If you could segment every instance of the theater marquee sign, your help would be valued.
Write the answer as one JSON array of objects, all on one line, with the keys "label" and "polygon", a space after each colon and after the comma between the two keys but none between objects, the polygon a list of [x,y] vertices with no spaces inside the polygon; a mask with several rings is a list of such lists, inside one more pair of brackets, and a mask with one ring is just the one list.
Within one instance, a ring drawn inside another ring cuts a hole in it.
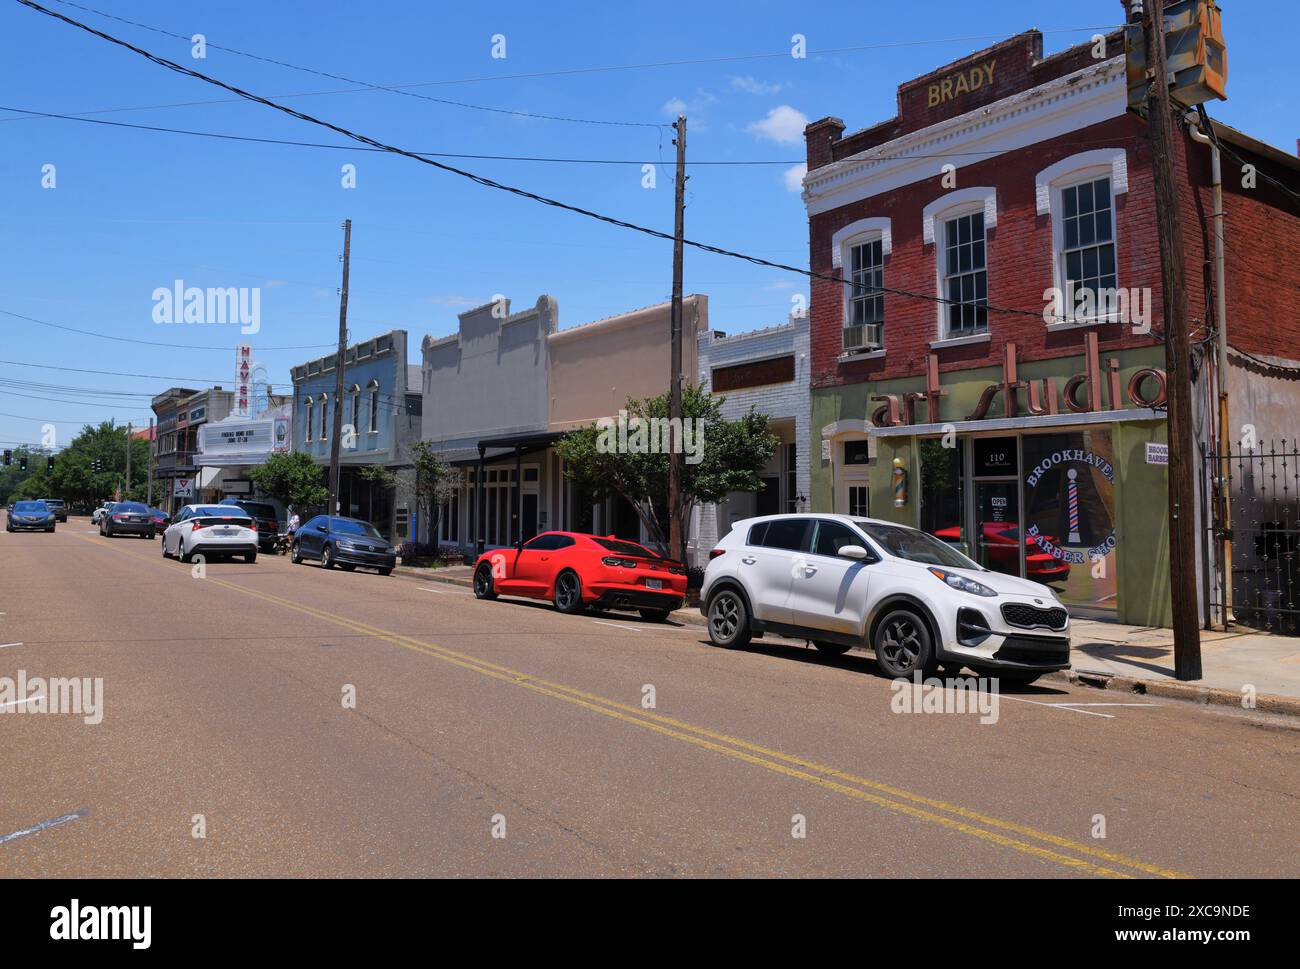
[{"label": "theater marquee sign", "polygon": [[[1161,408],[1167,401],[1167,377],[1162,369],[1146,367],[1133,373],[1126,386],[1121,387],[1119,358],[1108,358],[1103,369],[1095,332],[1085,335],[1085,370],[1068,378],[1058,389],[1058,378],[1019,379],[1017,369],[1016,346],[1012,341],[1004,346],[1002,381],[988,385],[982,392],[974,410],[961,419],[969,422],[986,419],[994,402],[1001,396],[1003,416],[1007,417],[1056,415],[1062,413],[1061,404],[1070,413],[1085,413],[1123,409],[1125,400],[1135,408]],[[940,386],[937,354],[932,353],[927,357],[926,390],[901,394],[872,395],[871,400],[880,404],[871,414],[871,423],[878,428],[942,423],[941,399],[949,393]],[[917,420],[917,404],[925,406],[925,420]]]}]

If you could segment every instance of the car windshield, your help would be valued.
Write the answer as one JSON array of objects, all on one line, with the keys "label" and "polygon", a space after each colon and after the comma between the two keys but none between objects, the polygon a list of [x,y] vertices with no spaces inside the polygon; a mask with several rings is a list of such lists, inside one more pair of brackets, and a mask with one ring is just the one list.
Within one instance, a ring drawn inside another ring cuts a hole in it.
[{"label": "car windshield", "polygon": [[20,501],[15,504],[14,509],[16,513],[40,513],[48,511],[47,506],[41,501]]},{"label": "car windshield", "polygon": [[55,506],[64,504],[64,501],[61,499],[41,499],[49,506]]},{"label": "car windshield", "polygon": [[138,514],[143,513],[148,513],[149,509],[146,505],[134,502],[122,502],[117,504],[113,508],[114,512]]},{"label": "car windshield", "polygon": [[595,541],[606,549],[617,554],[628,555],[650,558],[657,558],[661,557],[640,545],[629,541],[596,537]]},{"label": "car windshield", "polygon": [[945,542],[926,533],[909,527],[856,520],[857,525],[871,538],[893,556],[918,563],[984,571],[980,566]]},{"label": "car windshield", "polygon": [[382,536],[373,525],[369,523],[346,519],[331,519],[331,530],[339,534],[358,535],[383,540]]},{"label": "car windshield", "polygon": [[246,518],[250,517],[247,512],[237,506],[198,506],[193,509],[193,515],[197,517],[215,517]]}]

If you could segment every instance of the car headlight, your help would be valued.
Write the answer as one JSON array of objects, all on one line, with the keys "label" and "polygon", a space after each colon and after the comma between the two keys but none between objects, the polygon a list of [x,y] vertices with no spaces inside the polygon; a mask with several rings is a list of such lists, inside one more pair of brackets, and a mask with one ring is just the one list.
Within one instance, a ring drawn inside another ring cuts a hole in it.
[{"label": "car headlight", "polygon": [[340,540],[336,543],[340,548],[347,549],[354,549],[357,547],[353,542],[345,540]]},{"label": "car headlight", "polygon": [[997,595],[995,591],[979,582],[961,575],[938,568],[931,567],[927,570],[937,578],[952,588],[972,594],[985,597],[993,597]]}]

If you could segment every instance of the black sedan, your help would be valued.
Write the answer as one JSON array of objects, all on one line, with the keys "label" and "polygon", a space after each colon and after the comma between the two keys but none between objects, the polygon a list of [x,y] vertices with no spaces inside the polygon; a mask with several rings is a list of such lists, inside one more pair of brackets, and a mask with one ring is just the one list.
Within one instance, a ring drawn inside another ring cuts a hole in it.
[{"label": "black sedan", "polygon": [[358,566],[377,569],[381,575],[390,575],[396,564],[396,550],[378,531],[372,524],[358,519],[320,515],[310,520],[296,531],[290,551],[291,561],[300,565],[306,558],[319,559],[323,568],[330,569],[338,566],[350,572]]},{"label": "black sedan", "polygon": [[255,520],[257,524],[260,550],[264,552],[274,551],[281,528],[275,507],[269,503],[243,499],[227,498],[219,502],[223,506],[232,506],[240,508]]},{"label": "black sedan", "polygon": [[112,537],[119,535],[137,535],[151,539],[155,537],[157,527],[150,508],[144,503],[126,501],[115,503],[102,517],[99,524],[101,536]]},{"label": "black sedan", "polygon": [[39,500],[17,501],[9,509],[6,522],[6,532],[14,532],[24,530],[54,532],[56,527],[56,513],[43,501]]}]

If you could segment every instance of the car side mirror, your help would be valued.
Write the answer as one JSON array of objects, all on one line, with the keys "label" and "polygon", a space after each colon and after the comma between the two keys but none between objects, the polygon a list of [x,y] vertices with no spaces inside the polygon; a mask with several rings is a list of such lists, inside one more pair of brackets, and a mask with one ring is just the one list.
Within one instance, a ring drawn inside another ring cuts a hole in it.
[{"label": "car side mirror", "polygon": [[863,546],[857,545],[844,545],[837,552],[838,556],[860,561],[865,560],[868,556],[868,552]]}]

